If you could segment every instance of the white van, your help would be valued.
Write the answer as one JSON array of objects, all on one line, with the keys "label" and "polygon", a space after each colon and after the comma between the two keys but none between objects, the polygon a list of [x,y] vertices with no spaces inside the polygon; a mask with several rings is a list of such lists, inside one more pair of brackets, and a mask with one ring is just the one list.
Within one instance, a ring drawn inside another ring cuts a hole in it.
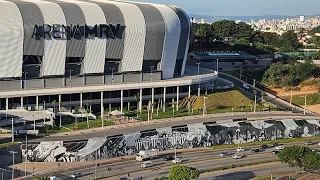
[{"label": "white van", "polygon": [[143,168],[151,167],[152,166],[152,162],[150,161],[146,161],[142,163],[141,166]]}]

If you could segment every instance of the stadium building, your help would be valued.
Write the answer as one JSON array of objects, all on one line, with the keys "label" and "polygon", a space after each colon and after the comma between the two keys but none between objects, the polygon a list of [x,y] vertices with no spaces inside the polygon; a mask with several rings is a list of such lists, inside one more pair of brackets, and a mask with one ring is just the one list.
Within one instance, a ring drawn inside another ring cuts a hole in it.
[{"label": "stadium building", "polygon": [[6,116],[10,110],[19,108],[29,111],[39,110],[54,106],[52,102],[57,102],[56,112],[61,112],[63,107],[73,108],[77,106],[81,108],[85,104],[83,100],[89,100],[92,105],[101,105],[101,112],[106,104],[116,103],[122,112],[124,103],[134,101],[134,95],[140,94],[141,98],[140,108],[145,101],[162,98],[164,102],[174,94],[174,99],[189,95],[199,83],[212,81],[216,78],[216,74],[190,76],[186,77],[185,70],[189,44],[191,26],[188,15],[182,10],[175,6],[145,3],[102,0],[0,0],[0,109],[6,111]]}]

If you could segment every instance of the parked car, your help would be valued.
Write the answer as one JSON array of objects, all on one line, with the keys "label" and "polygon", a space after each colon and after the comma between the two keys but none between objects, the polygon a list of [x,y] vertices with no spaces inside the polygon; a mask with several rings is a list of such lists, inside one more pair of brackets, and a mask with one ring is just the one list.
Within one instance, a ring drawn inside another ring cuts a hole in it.
[{"label": "parked car", "polygon": [[76,173],[70,175],[71,178],[77,178],[81,176],[82,174],[80,172],[76,172]]},{"label": "parked car", "polygon": [[303,143],[306,145],[312,145],[314,144],[310,141]]},{"label": "parked car", "polygon": [[166,156],[164,159],[164,160],[169,161],[174,159],[174,157],[172,156]]},{"label": "parked car", "polygon": [[274,148],[277,150],[281,150],[285,148],[282,146],[278,146]]},{"label": "parked car", "polygon": [[275,147],[279,146],[279,144],[275,142],[276,143],[271,144],[271,147]]},{"label": "parked car", "polygon": [[237,152],[241,152],[245,150],[243,147],[239,147],[238,149],[237,147]]},{"label": "parked car", "polygon": [[231,156],[233,157],[231,158],[236,159],[241,159],[243,157],[240,155],[235,154]]},{"label": "parked car", "polygon": [[263,149],[267,149],[268,147],[268,145],[264,144],[265,145],[261,145],[260,148]]},{"label": "parked car", "polygon": [[273,152],[271,153],[276,155],[280,152],[278,150],[274,150],[275,151],[271,151]]},{"label": "parked car", "polygon": [[251,152],[260,152],[260,149],[252,149]]},{"label": "parked car", "polygon": [[226,152],[221,152],[219,155],[219,156],[224,157],[224,156],[228,156],[230,155]]},{"label": "parked car", "polygon": [[175,158],[177,159],[172,160],[172,163],[176,164],[181,163],[181,159],[179,158]]}]

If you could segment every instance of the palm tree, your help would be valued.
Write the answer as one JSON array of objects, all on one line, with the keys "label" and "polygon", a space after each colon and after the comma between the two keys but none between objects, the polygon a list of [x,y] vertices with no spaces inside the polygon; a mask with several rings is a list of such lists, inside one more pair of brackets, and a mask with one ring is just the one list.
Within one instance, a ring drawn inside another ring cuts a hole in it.
[{"label": "palm tree", "polygon": [[137,118],[139,113],[139,109],[140,97],[139,92],[133,96],[135,96],[135,99],[137,103]]},{"label": "palm tree", "polygon": [[55,111],[56,100],[53,100],[52,103],[54,109],[53,110],[54,113]]}]

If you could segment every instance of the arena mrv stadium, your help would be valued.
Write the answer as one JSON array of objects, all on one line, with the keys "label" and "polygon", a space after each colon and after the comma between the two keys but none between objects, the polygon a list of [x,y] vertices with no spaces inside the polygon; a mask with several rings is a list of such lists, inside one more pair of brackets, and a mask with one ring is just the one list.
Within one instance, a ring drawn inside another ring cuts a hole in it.
[{"label": "arena mrv stadium", "polygon": [[[101,0],[0,0],[0,110],[16,109],[20,106],[25,109],[32,105],[37,111],[40,103],[44,102],[44,107],[51,107],[51,101],[56,100],[61,105],[64,101],[71,106],[82,105],[82,99],[91,99],[120,98],[106,103],[121,102],[121,111],[124,102],[135,101],[131,97],[141,91],[141,96],[148,95],[160,95],[163,99],[172,98],[164,94],[186,92],[195,85],[205,81],[212,81],[216,76],[198,76],[194,79],[184,77],[191,29],[191,23],[187,14],[181,9],[175,6],[158,4]],[[153,89],[149,92],[145,94],[145,89]],[[184,94],[173,95],[178,98]]]}]

